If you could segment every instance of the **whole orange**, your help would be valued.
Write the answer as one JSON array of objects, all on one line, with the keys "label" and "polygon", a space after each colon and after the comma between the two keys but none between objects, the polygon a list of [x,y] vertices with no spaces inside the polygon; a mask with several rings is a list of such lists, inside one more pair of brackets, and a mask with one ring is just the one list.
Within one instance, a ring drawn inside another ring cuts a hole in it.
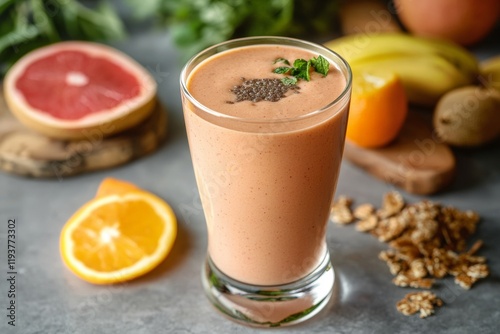
[{"label": "whole orange", "polygon": [[411,32],[417,35],[449,39],[461,45],[471,45],[481,40],[493,28],[499,17],[500,13],[500,0],[395,0],[396,9],[399,17],[403,25]]},{"label": "whole orange", "polygon": [[375,148],[387,145],[397,137],[406,118],[408,110],[408,100],[405,93],[404,87],[398,77],[392,73],[382,72],[378,73],[362,71],[362,72],[353,71],[353,82],[352,93],[346,137],[350,141],[360,146],[368,148]]}]

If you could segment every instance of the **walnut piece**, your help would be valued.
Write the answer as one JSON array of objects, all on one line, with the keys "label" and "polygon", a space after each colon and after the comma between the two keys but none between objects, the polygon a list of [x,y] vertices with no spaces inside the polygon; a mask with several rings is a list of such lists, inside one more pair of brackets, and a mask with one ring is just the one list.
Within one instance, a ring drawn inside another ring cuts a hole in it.
[{"label": "walnut piece", "polygon": [[396,275],[400,273],[401,272],[408,270],[409,268],[408,262],[400,257],[400,255],[392,250],[386,250],[388,251],[384,251],[380,252],[379,257],[382,260],[386,262],[392,275]]},{"label": "walnut piece", "polygon": [[330,215],[330,219],[334,222],[340,224],[349,224],[354,221],[354,217],[350,208],[352,203],[352,199],[344,196],[340,196],[337,202],[333,203],[331,207]]},{"label": "walnut piece", "polygon": [[373,214],[359,221],[358,221],[355,228],[359,231],[362,232],[367,232],[372,230],[376,228],[377,226],[379,221],[377,216]]},{"label": "walnut piece", "polygon": [[[480,217],[476,212],[470,210],[462,211],[456,208],[425,200],[411,204],[406,204],[401,194],[393,191],[385,194],[381,209],[377,210],[369,203],[360,205],[352,212],[350,208],[353,200],[342,196],[332,207],[332,219],[341,224],[349,224],[357,219],[356,230],[363,232],[369,232],[380,241],[389,243],[390,249],[380,252],[379,258],[385,262],[394,277],[392,281],[396,286],[430,289],[436,280],[451,275],[455,277],[455,283],[465,289],[469,289],[479,280],[489,276],[489,270],[485,257],[476,255],[484,243],[479,239],[466,252],[467,240],[476,232]],[[441,306],[442,302],[430,292],[419,292],[407,295],[397,306],[400,312],[407,315],[420,311],[420,317],[424,318],[432,314],[435,305]]]},{"label": "walnut piece", "polygon": [[356,225],[356,229],[360,231],[369,232],[383,242],[389,242],[389,246],[393,248],[392,253],[381,254],[380,258],[386,262],[391,273],[398,276],[393,281],[397,286],[412,287],[432,287],[433,278],[443,278],[448,275],[461,276],[455,280],[460,286],[468,289],[479,279],[485,277],[490,273],[484,257],[474,255],[482,245],[482,241],[476,241],[469,251],[464,253],[467,238],[475,232],[479,217],[474,211],[462,211],[449,206],[445,206],[425,200],[405,207],[405,203],[400,194],[392,192],[385,195],[383,207],[378,213],[379,217],[385,217],[376,222],[370,217],[371,221],[361,220]]},{"label": "walnut piece", "polygon": [[360,220],[365,220],[372,216],[375,211],[375,209],[373,205],[368,203],[357,206],[353,213],[354,217]]},{"label": "walnut piece", "polygon": [[411,271],[407,271],[397,275],[397,276],[393,278],[392,282],[396,285],[401,287],[405,287],[420,288],[428,289],[432,287],[434,283],[434,279],[424,278],[420,278],[414,277]]},{"label": "walnut piece", "polygon": [[404,199],[400,193],[394,191],[388,193],[384,195],[382,206],[382,209],[379,210],[378,213],[381,218],[387,218],[392,216],[398,213],[402,210],[405,205]]},{"label": "walnut piece", "polygon": [[420,313],[420,318],[425,318],[433,314],[435,306],[441,307],[443,304],[442,300],[440,299],[434,294],[428,291],[421,291],[407,294],[405,297],[396,304],[397,310],[403,314],[408,316],[414,314],[418,312]]}]

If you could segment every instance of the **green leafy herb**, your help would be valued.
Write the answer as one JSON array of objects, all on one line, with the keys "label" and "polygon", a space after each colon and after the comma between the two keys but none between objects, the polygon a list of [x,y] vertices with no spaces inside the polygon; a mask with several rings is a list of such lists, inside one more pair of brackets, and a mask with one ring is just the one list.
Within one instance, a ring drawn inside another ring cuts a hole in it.
[{"label": "green leafy herb", "polygon": [[298,79],[295,77],[285,77],[281,79],[281,82],[286,85],[295,85],[297,83]]},{"label": "green leafy herb", "polygon": [[233,38],[240,37],[265,35],[302,37],[306,36],[325,37],[330,36],[336,29],[340,0],[325,1],[321,0],[158,0],[125,0],[138,19],[167,25],[175,43],[179,48],[185,60],[201,50],[211,45]]},{"label": "green leafy herb", "polygon": [[329,68],[329,63],[325,58],[320,55],[316,58],[313,57],[310,61],[311,61],[311,65],[314,67],[315,71],[325,76],[328,74]]},{"label": "green leafy herb", "polygon": [[[296,59],[293,64],[293,67],[288,67],[284,66],[278,67],[273,70],[273,73],[282,74],[290,74],[291,76],[280,79],[284,84],[288,85],[292,85],[296,84],[299,79],[303,79],[310,82],[310,73],[311,67],[317,72],[325,76],[328,74],[330,64],[325,58],[318,54],[318,57],[314,57],[307,61],[304,59]],[[289,63],[286,59],[282,58],[278,58],[281,62],[285,62]],[[274,63],[277,63],[276,59]]]},{"label": "green leafy herb", "polygon": [[291,67],[278,67],[273,70],[274,73],[281,74],[285,74],[293,70],[293,68]]},{"label": "green leafy herb", "polygon": [[105,40],[122,38],[125,34],[122,22],[112,7],[106,1],[102,0],[97,6],[89,7],[85,6],[76,0],[0,0],[0,78],[11,65],[26,53],[41,46],[62,40],[68,39],[101,41]]},{"label": "green leafy herb", "polygon": [[283,58],[279,57],[281,58],[276,58],[274,62],[274,64],[279,63],[283,63],[287,65],[290,65],[290,63],[287,59]]},{"label": "green leafy herb", "polygon": [[303,59],[296,59],[293,64],[294,68],[292,72],[292,75],[298,79],[303,79],[307,81],[310,81],[310,74],[309,72],[311,63],[310,62]]}]

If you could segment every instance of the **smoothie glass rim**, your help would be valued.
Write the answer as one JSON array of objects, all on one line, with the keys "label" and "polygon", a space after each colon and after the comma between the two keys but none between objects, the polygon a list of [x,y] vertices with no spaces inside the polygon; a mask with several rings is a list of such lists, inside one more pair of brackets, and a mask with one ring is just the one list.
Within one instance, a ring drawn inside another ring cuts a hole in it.
[{"label": "smoothie glass rim", "polygon": [[[320,44],[300,39],[281,36],[255,36],[241,38],[231,39],[208,47],[191,57],[183,67],[180,76],[180,84],[183,94],[200,110],[218,118],[247,123],[261,123],[290,122],[303,120],[329,111],[334,106],[341,103],[349,94],[352,84],[352,71],[350,66],[346,60],[336,52]],[[201,63],[211,57],[221,53],[227,51],[242,47],[253,46],[258,45],[282,45],[301,48],[318,53],[322,55],[329,54],[328,60],[335,61],[334,67],[338,68],[346,79],[345,86],[342,92],[331,101],[320,108],[299,116],[275,119],[250,118],[228,115],[209,108],[200,102],[192,95],[187,87],[187,81],[191,72]],[[340,108],[334,113],[337,114],[343,108]]]}]

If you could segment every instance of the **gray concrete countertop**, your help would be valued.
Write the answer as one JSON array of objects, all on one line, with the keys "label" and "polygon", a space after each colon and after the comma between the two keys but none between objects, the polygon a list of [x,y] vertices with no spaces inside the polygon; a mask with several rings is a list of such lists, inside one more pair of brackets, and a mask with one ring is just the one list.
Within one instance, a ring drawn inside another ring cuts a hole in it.
[{"label": "gray concrete countertop", "polygon": [[[136,59],[152,72],[158,81],[160,98],[169,110],[169,137],[167,143],[156,153],[121,167],[74,177],[49,180],[28,179],[0,173],[0,333],[135,333],[263,333],[268,332],[238,325],[220,315],[205,298],[200,281],[200,270],[206,251],[206,230],[191,163],[183,120],[178,81],[181,65],[168,35],[160,30],[131,35],[130,40],[115,45]],[[483,218],[475,238],[484,240],[485,246],[480,253],[489,259],[492,275],[466,292],[454,284],[451,278],[440,281],[434,290],[446,303],[435,315],[423,320],[416,316],[406,317],[396,312],[395,303],[411,290],[393,286],[387,266],[377,258],[378,252],[387,247],[370,236],[357,232],[352,226],[344,227],[331,224],[328,230],[328,243],[336,272],[335,293],[328,307],[313,319],[298,326],[272,330],[281,333],[496,333],[500,325],[500,148],[498,144],[476,150],[455,150],[459,167],[455,182],[450,188],[430,199],[460,208],[476,210]],[[59,256],[59,236],[62,226],[75,210],[92,197],[100,181],[107,176],[129,180],[159,195],[171,204],[177,214],[179,231],[175,246],[166,260],[152,272],[136,280],[115,286],[95,286],[82,281],[65,268]],[[375,179],[351,164],[343,162],[337,193],[354,197],[359,202],[380,203],[382,194],[394,187]],[[7,325],[7,219],[16,219],[17,308],[16,328]],[[500,53],[498,38],[474,50],[482,56]],[[405,194],[407,201],[414,202],[423,197]]]}]

